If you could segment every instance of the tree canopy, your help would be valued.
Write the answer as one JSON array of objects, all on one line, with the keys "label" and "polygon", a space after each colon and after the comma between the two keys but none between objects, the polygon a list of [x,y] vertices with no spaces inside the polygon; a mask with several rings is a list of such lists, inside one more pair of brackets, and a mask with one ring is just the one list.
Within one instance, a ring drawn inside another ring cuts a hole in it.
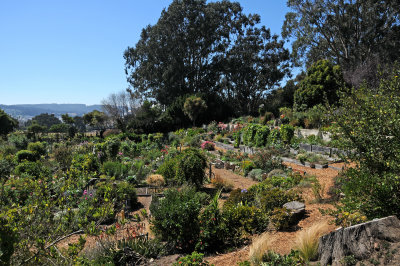
[{"label": "tree canopy", "polygon": [[1,109],[0,110],[0,136],[4,136],[13,131],[18,125],[18,121],[14,119],[11,117]]},{"label": "tree canopy", "polygon": [[292,45],[292,57],[297,63],[306,62],[308,66],[321,59],[329,59],[335,64],[339,64],[344,70],[352,72],[376,60],[382,63],[393,62],[399,58],[400,36],[400,2],[392,0],[387,1],[381,0],[288,0],[287,4],[293,11],[286,14],[286,18],[282,30],[283,37],[290,37],[295,39]]},{"label": "tree canopy", "polygon": [[253,111],[251,107],[283,78],[287,67],[288,53],[283,47],[283,42],[277,40],[277,36],[272,36],[267,28],[255,26],[260,22],[260,17],[256,15],[244,15],[239,3],[226,1],[206,3],[206,0],[174,0],[168,8],[162,12],[158,21],[155,25],[144,28],[139,41],[134,47],[128,47],[124,55],[126,61],[125,66],[128,81],[136,95],[150,99],[154,99],[163,106],[168,106],[180,96],[185,95],[218,95],[231,104],[241,106],[245,102],[251,101],[250,105],[244,104],[245,108],[239,110],[243,112]]}]

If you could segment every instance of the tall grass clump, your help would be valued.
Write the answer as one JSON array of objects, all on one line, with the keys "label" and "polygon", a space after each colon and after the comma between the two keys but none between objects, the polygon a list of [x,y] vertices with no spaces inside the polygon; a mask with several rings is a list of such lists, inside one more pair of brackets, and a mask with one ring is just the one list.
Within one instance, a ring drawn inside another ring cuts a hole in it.
[{"label": "tall grass clump", "polygon": [[310,227],[300,232],[297,237],[296,242],[295,249],[299,251],[301,257],[307,262],[316,258],[318,251],[318,247],[319,239],[321,236],[329,231],[329,227],[328,222],[324,221],[316,223]]},{"label": "tall grass clump", "polygon": [[269,233],[270,232],[265,232],[257,237],[253,240],[249,250],[249,256],[251,264],[252,265],[259,265],[262,263],[263,255],[269,251],[267,250],[270,250],[272,246],[272,239]]}]

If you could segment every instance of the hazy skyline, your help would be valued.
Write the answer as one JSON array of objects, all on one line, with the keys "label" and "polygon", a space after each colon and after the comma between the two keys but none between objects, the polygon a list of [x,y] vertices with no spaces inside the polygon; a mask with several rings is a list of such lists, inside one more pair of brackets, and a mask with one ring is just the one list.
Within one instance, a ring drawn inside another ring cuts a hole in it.
[{"label": "hazy skyline", "polygon": [[[124,70],[123,52],[129,46],[134,46],[139,39],[142,28],[149,24],[154,25],[157,21],[163,8],[168,7],[172,0],[128,0],[106,1],[101,0],[79,1],[74,0],[64,1],[38,0],[32,1],[6,0],[0,2],[0,35],[3,39],[0,43],[0,104],[80,103],[85,104],[100,104],[101,100],[105,98],[112,93],[118,92],[128,87]],[[285,1],[242,0],[238,1],[242,6],[245,13],[258,13],[261,17],[261,24],[271,29],[271,33],[280,34],[282,24],[288,9]]]}]

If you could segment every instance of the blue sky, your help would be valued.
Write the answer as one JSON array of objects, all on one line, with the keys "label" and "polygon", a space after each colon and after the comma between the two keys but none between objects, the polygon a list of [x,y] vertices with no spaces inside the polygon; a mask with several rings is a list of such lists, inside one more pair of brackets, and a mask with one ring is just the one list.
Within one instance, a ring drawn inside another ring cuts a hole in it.
[{"label": "blue sky", "polygon": [[[142,28],[149,24],[155,24],[163,8],[168,7],[172,0],[43,0],[0,0],[0,104],[76,103],[93,104],[98,104],[111,93],[118,92],[128,87],[124,70],[123,52],[129,46],[134,46],[139,39]],[[261,15],[261,24],[271,29],[272,33],[280,33],[285,14],[289,11],[284,0],[239,0],[245,13],[257,13]]]}]

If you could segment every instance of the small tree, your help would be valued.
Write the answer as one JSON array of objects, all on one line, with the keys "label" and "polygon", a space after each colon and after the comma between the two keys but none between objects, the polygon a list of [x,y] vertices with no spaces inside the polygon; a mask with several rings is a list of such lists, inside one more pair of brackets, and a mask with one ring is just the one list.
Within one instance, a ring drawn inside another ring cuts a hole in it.
[{"label": "small tree", "polygon": [[197,119],[199,115],[203,113],[207,108],[207,106],[204,100],[203,100],[199,97],[193,96],[191,96],[187,98],[184,104],[184,112],[193,122],[193,126],[195,126],[196,119]]}]

